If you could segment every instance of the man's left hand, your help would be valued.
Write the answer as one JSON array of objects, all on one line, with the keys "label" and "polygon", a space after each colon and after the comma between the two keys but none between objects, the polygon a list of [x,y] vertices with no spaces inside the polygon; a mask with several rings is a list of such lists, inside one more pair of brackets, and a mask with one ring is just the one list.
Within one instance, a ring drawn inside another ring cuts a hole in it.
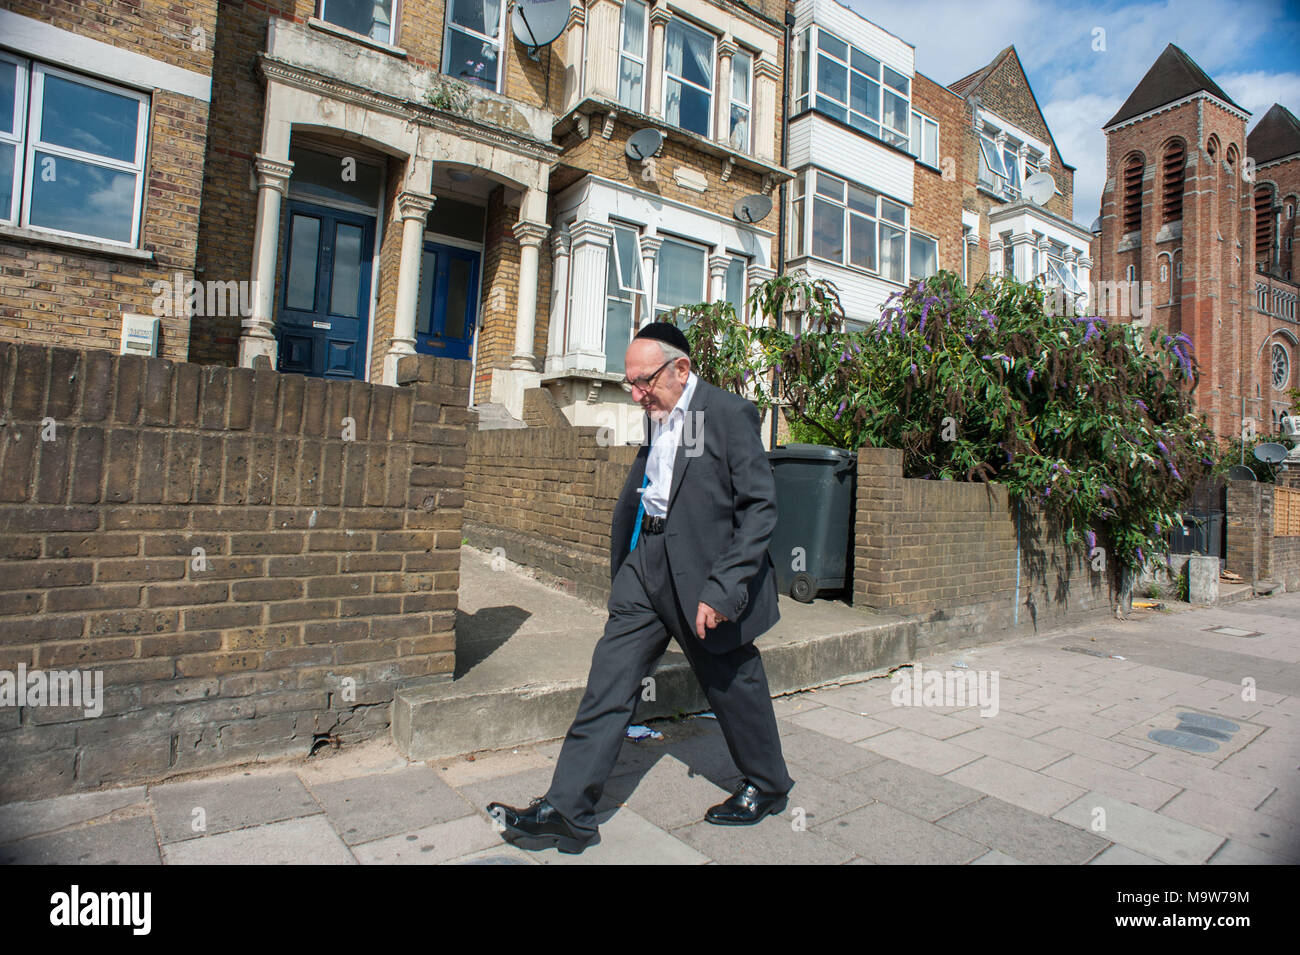
[{"label": "man's left hand", "polygon": [[728,618],[701,601],[698,606],[696,622],[696,633],[701,640],[706,638],[705,627],[711,629],[717,626],[720,622],[729,620]]}]

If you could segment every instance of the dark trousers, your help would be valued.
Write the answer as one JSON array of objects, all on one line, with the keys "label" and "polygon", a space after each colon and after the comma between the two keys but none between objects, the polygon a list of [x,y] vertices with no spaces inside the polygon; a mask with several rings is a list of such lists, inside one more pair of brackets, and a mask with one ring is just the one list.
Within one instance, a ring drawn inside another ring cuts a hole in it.
[{"label": "dark trousers", "polygon": [[605,632],[595,647],[586,691],[560,753],[546,799],[579,830],[596,831],[595,808],[617,759],[646,677],[651,675],[671,636],[676,639],[690,663],[717,718],[732,758],[740,772],[764,793],[787,793],[793,785],[784,762],[773,706],[759,651],[750,643],[718,656],[703,648],[694,628],[694,608],[689,608],[693,619],[687,621],[679,609],[667,562],[664,535],[642,533],[637,545],[621,566],[612,586]]}]

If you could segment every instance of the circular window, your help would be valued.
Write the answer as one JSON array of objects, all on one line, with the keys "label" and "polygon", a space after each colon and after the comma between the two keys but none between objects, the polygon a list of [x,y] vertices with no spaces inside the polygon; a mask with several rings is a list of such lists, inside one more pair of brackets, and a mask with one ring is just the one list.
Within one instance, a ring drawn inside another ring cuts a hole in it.
[{"label": "circular window", "polygon": [[1290,377],[1289,358],[1286,350],[1282,345],[1274,343],[1271,350],[1271,359],[1272,385],[1274,389],[1281,390],[1287,387]]}]

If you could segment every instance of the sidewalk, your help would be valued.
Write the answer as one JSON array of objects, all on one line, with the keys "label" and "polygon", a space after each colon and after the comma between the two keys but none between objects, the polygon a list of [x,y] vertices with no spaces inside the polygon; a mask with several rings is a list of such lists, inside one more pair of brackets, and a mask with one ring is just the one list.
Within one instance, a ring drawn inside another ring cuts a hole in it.
[{"label": "sidewalk", "polygon": [[[606,791],[600,843],[577,856],[519,850],[503,843],[483,809],[492,799],[523,806],[546,790],[560,741],[466,757],[412,764],[385,739],[306,760],[252,766],[185,781],[0,806],[0,863],[437,863],[512,864],[733,863],[1300,864],[1300,593],[1176,613],[1137,612],[1129,619],[921,660],[921,671],[961,664],[998,675],[998,714],[982,718],[978,707],[894,706],[888,678],[793,694],[776,701],[787,761],[796,783],[786,813],[745,829],[703,824],[705,808],[724,799],[737,778],[715,720],[656,721],[663,741],[627,742]],[[1205,753],[1156,742],[1148,733],[1173,730],[1170,739]],[[1242,680],[1256,682],[1255,700],[1242,701]]]}]

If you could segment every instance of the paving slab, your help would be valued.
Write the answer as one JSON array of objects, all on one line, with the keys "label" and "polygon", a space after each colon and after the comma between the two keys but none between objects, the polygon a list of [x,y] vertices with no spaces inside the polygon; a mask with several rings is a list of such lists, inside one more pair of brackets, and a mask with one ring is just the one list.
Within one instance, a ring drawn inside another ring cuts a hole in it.
[{"label": "paving slab", "polygon": [[[1224,841],[1223,837],[1204,828],[1188,824],[1097,792],[1089,792],[1052,815],[1057,819],[1164,862],[1172,864],[1201,864],[1207,861]],[[1104,821],[1104,828],[1094,831],[1094,821]],[[1104,811],[1104,819],[1096,810]]]},{"label": "paving slab", "polygon": [[993,846],[975,841],[882,803],[876,802],[847,814],[817,829],[817,833],[878,864],[966,864],[985,854]]},{"label": "paving slab", "polygon": [[859,746],[832,739],[816,733],[805,733],[785,739],[782,744],[784,756],[790,769],[790,775],[798,781],[798,769],[807,769],[820,776],[831,779],[875,763],[885,757]]},{"label": "paving slab", "polygon": [[1190,754],[1170,752],[1154,754],[1133,768],[1132,772],[1164,781],[1182,788],[1208,794],[1249,809],[1264,810],[1262,804],[1279,791],[1274,785],[1239,777],[1219,770]]},{"label": "paving slab", "polygon": [[980,758],[979,754],[971,750],[906,729],[899,729],[867,739],[855,745],[869,750],[881,756],[896,760],[937,775],[941,775]]},{"label": "paving slab", "polygon": [[147,789],[144,785],[101,792],[74,794],[40,800],[12,803],[0,807],[0,844],[101,819],[127,807],[146,805]]},{"label": "paving slab", "polygon": [[1121,768],[1131,768],[1147,758],[1148,751],[1131,745],[1091,735],[1077,730],[1061,726],[1033,738],[1037,742],[1052,745],[1072,753],[1085,755]]},{"label": "paving slab", "polygon": [[936,822],[939,826],[997,849],[1028,864],[1056,865],[1065,864],[1076,865],[1085,864],[1110,844],[1108,840],[995,798],[986,797],[976,802],[958,809]]},{"label": "paving slab", "polygon": [[0,865],[158,865],[161,861],[156,833],[151,820],[146,814],[135,818],[76,828],[53,834],[41,835],[0,846]]},{"label": "paving slab", "polygon": [[946,774],[944,778],[1038,813],[1050,815],[1075,800],[1086,791],[1080,787],[1015,765],[994,757],[986,756]]},{"label": "paving slab", "polygon": [[1024,768],[1040,771],[1070,755],[1066,750],[994,728],[990,725],[977,727],[971,732],[955,738],[951,741],[954,745],[984,755],[994,756]]},{"label": "paving slab", "polygon": [[885,803],[928,821],[934,821],[961,807],[984,798],[984,793],[891,759],[886,759],[873,765],[841,777],[837,782],[857,789],[872,799]]},{"label": "paving slab", "polygon": [[805,712],[794,714],[788,717],[790,722],[799,726],[845,742],[852,743],[889,731],[895,727],[884,722],[868,717],[861,716],[833,707],[822,706]]},{"label": "paving slab", "polygon": [[823,836],[820,829],[807,828],[799,829],[788,811],[781,817],[770,815],[754,826],[724,827],[702,822],[675,831],[675,835],[720,864],[733,865],[776,865],[839,864],[852,860],[854,852]]},{"label": "paving slab", "polygon": [[601,842],[576,854],[560,853],[558,849],[526,850],[539,865],[583,866],[607,864],[626,865],[700,865],[710,861],[710,857],[648,821],[629,808],[619,808],[611,813],[597,813]]},{"label": "paving slab", "polygon": [[799,771],[795,784],[789,794],[786,816],[791,819],[796,813],[800,813],[808,828],[814,828],[850,811],[872,802],[872,797],[848,779],[852,774],[832,780],[820,776],[810,770],[804,769]]},{"label": "paving slab", "polygon": [[351,852],[361,864],[436,864],[498,846],[501,840],[488,816],[476,814],[354,846]]},{"label": "paving slab", "polygon": [[1091,865],[1165,865],[1159,860],[1155,859],[1122,845],[1114,844],[1087,863]]},{"label": "paving slab", "polygon": [[356,860],[325,817],[320,814],[301,818],[255,826],[165,845],[163,849],[166,864],[197,865],[339,865],[356,864]]},{"label": "paving slab", "polygon": [[314,788],[313,793],[346,844],[354,845],[461,817],[474,811],[469,803],[439,778],[435,770],[426,766],[415,766],[405,769],[326,784]]},{"label": "paving slab", "polygon": [[1300,864],[1300,826],[1271,815],[1238,807],[1210,795],[1186,790],[1160,809],[1160,814],[1221,835],[1277,857],[1291,864]]},{"label": "paving slab", "polygon": [[664,754],[642,775],[626,775],[614,777],[607,782],[601,802],[597,806],[597,811],[614,806],[625,805],[656,826],[669,830],[700,821],[710,807],[724,801],[731,793],[703,776],[692,772],[689,766],[672,755]]},{"label": "paving slab", "polygon": [[1021,861],[996,850],[991,850],[969,864],[973,865],[1025,865]]},{"label": "paving slab", "polygon": [[322,809],[295,773],[287,771],[276,774],[209,778],[187,782],[171,783],[150,787],[149,794],[162,843],[167,844],[266,823],[320,813]]},{"label": "paving slab", "polygon": [[1094,790],[1154,811],[1182,792],[1181,787],[1117,767],[1086,756],[1072,754],[1042,770],[1045,775],[1068,782],[1087,790]]}]

